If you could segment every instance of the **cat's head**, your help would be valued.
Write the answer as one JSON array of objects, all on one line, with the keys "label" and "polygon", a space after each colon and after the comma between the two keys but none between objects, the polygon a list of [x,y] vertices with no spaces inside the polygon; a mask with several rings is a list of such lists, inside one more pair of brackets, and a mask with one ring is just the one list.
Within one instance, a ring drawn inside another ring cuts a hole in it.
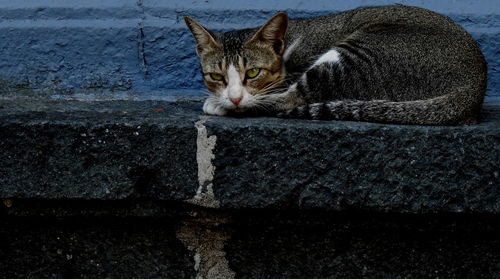
[{"label": "cat's head", "polygon": [[186,24],[194,35],[197,44],[196,51],[201,63],[201,68],[206,86],[212,92],[218,103],[227,110],[243,111],[258,106],[259,96],[272,92],[284,79],[286,75],[284,65],[283,56],[285,45],[284,41],[288,23],[287,13],[278,13],[259,28],[230,31],[225,33],[217,33],[210,31],[194,20],[189,17],[185,17]]}]

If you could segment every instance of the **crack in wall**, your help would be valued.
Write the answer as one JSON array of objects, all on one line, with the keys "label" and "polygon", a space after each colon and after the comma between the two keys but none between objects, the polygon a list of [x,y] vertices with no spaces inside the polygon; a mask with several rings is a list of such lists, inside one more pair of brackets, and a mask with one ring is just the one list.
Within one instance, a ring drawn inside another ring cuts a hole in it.
[{"label": "crack in wall", "polygon": [[137,0],[136,4],[140,14],[138,26],[139,30],[138,31],[138,52],[141,70],[145,78],[147,77],[148,73],[148,65],[145,52],[145,42],[144,27],[145,13],[143,5],[143,0]]}]

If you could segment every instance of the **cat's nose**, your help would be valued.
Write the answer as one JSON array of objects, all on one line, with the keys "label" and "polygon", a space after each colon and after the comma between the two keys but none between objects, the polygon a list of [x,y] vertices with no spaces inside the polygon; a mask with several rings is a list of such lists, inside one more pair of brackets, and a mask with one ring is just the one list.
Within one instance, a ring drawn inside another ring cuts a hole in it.
[{"label": "cat's nose", "polygon": [[240,102],[242,98],[241,97],[239,98],[230,98],[230,100],[233,104],[237,106]]}]

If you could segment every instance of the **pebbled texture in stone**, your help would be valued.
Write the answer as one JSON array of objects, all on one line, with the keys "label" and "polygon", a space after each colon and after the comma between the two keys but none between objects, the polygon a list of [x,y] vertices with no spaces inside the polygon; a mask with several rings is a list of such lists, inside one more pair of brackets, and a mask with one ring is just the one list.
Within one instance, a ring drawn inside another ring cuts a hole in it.
[{"label": "pebbled texture in stone", "polygon": [[196,130],[194,126],[200,106],[196,103],[192,104],[157,102],[135,102],[119,101],[101,102],[18,100],[16,101],[0,101],[0,196],[4,198],[40,198],[119,199],[148,197],[154,199],[164,199],[183,200],[194,196],[198,187],[196,155]]},{"label": "pebbled texture in stone", "polygon": [[238,278],[441,278],[500,278],[500,245],[498,216],[471,216],[466,214],[454,215],[375,214],[364,211],[338,214],[319,211],[277,212],[267,210],[259,212],[254,211],[234,214],[232,228],[234,233],[225,247],[230,266],[236,273]]},{"label": "pebbled texture in stone", "polygon": [[[500,274],[500,224],[498,215],[476,214],[397,214],[362,211],[333,212],[322,210],[209,210],[179,205],[169,206],[166,202],[143,203],[100,201],[44,201],[24,200],[14,202],[10,208],[0,207],[0,269],[4,278],[196,278],[205,267],[211,269],[221,257],[235,278],[497,278]],[[214,244],[225,247],[212,250]]]},{"label": "pebbled texture in stone", "polygon": [[[272,118],[203,117],[208,136],[216,136],[213,164],[215,169],[212,185],[215,199],[222,209],[239,208],[300,208],[304,209],[319,208],[332,210],[359,209],[387,212],[463,212],[500,213],[500,108],[498,100],[492,99],[485,105],[483,123],[470,126],[442,127],[409,126],[333,121],[287,120]],[[104,101],[100,102],[19,100],[2,100],[0,106],[0,198],[89,199],[106,199],[117,200],[143,198],[183,202],[194,197],[199,187],[196,156],[196,122],[200,119],[201,103],[191,102],[172,103],[155,101]]]},{"label": "pebbled texture in stone", "polygon": [[170,220],[161,219],[133,218],[88,218],[80,216],[66,219],[57,219],[49,217],[0,218],[0,269],[2,278],[173,278],[194,278],[194,262],[191,254],[176,237],[173,224]]},{"label": "pebbled texture in stone", "polygon": [[214,164],[216,169],[213,183],[215,195],[222,207],[237,208],[289,208],[370,209],[378,211],[415,212],[433,212],[437,211],[454,212],[500,212],[500,148],[499,104],[491,106],[486,105],[484,122],[478,125],[453,127],[436,127],[385,125],[368,123],[286,120],[267,118],[240,119],[215,117],[205,123],[210,134],[217,135]]}]

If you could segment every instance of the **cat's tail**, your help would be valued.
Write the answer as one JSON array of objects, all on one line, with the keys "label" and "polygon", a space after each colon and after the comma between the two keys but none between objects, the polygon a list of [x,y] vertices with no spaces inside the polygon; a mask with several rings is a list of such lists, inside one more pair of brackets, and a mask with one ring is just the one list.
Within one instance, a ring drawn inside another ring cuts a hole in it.
[{"label": "cat's tail", "polygon": [[425,100],[408,101],[400,102],[377,100],[369,101],[353,100],[335,101],[303,105],[289,111],[281,113],[277,116],[288,118],[297,118],[327,120],[346,120],[401,124],[430,125],[451,125],[472,124],[477,123],[484,95],[482,92],[475,93],[465,89],[453,93]]}]

